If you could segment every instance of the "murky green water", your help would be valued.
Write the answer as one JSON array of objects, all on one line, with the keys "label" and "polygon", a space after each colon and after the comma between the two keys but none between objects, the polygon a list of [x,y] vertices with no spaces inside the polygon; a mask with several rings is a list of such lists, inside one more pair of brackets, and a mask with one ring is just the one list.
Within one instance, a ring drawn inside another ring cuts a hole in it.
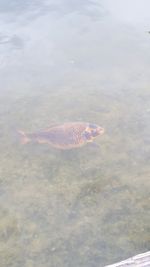
[{"label": "murky green water", "polygon": [[[108,264],[148,250],[150,246],[149,208],[150,182],[150,55],[149,50],[150,44],[149,1],[124,1],[114,0],[96,1],[46,0],[42,1],[0,0],[0,149],[0,267],[101,267]],[[106,129],[105,135],[96,139],[97,147],[89,145],[82,148],[63,152],[51,148],[46,145],[35,144],[21,145],[17,135],[17,130],[22,129],[28,132],[35,131],[56,123],[62,123],[69,121],[87,121],[99,124]]]}]

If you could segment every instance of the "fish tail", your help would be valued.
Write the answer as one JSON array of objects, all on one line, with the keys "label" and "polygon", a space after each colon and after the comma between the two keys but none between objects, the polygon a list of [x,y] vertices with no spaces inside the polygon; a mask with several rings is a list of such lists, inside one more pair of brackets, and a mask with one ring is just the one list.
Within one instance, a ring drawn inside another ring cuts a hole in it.
[{"label": "fish tail", "polygon": [[30,142],[31,140],[24,131],[20,130],[18,132],[20,135],[21,140],[21,144],[26,144]]}]

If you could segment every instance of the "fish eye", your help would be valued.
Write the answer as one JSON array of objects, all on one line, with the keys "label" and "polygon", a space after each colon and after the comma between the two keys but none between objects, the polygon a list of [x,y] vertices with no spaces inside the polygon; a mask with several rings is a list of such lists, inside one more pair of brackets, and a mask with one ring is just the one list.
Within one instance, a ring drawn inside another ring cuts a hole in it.
[{"label": "fish eye", "polygon": [[95,137],[98,135],[96,131],[92,131],[92,136]]}]

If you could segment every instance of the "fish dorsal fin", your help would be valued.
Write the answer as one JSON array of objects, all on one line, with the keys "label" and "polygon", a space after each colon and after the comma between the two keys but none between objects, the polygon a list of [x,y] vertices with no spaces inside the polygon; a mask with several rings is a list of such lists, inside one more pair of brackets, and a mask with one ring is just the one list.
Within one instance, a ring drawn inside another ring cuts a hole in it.
[{"label": "fish dorsal fin", "polygon": [[61,124],[55,123],[50,124],[45,130],[46,131],[52,130],[51,129],[51,128],[59,126]]}]

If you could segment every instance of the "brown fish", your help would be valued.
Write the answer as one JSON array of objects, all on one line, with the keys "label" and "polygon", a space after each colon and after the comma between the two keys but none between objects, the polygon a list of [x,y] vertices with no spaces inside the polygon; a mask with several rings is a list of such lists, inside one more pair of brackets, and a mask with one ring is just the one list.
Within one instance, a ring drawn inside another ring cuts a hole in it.
[{"label": "brown fish", "polygon": [[64,124],[53,127],[48,128],[42,131],[37,132],[33,133],[27,133],[27,134],[22,131],[19,131],[20,135],[21,133],[22,144],[25,144],[32,141],[40,143],[47,143],[53,147],[65,150],[80,147],[88,143],[88,142],[92,142],[96,136],[101,135],[104,133],[104,129],[98,125],[84,122],[71,122],[69,123],[64,123]]}]

